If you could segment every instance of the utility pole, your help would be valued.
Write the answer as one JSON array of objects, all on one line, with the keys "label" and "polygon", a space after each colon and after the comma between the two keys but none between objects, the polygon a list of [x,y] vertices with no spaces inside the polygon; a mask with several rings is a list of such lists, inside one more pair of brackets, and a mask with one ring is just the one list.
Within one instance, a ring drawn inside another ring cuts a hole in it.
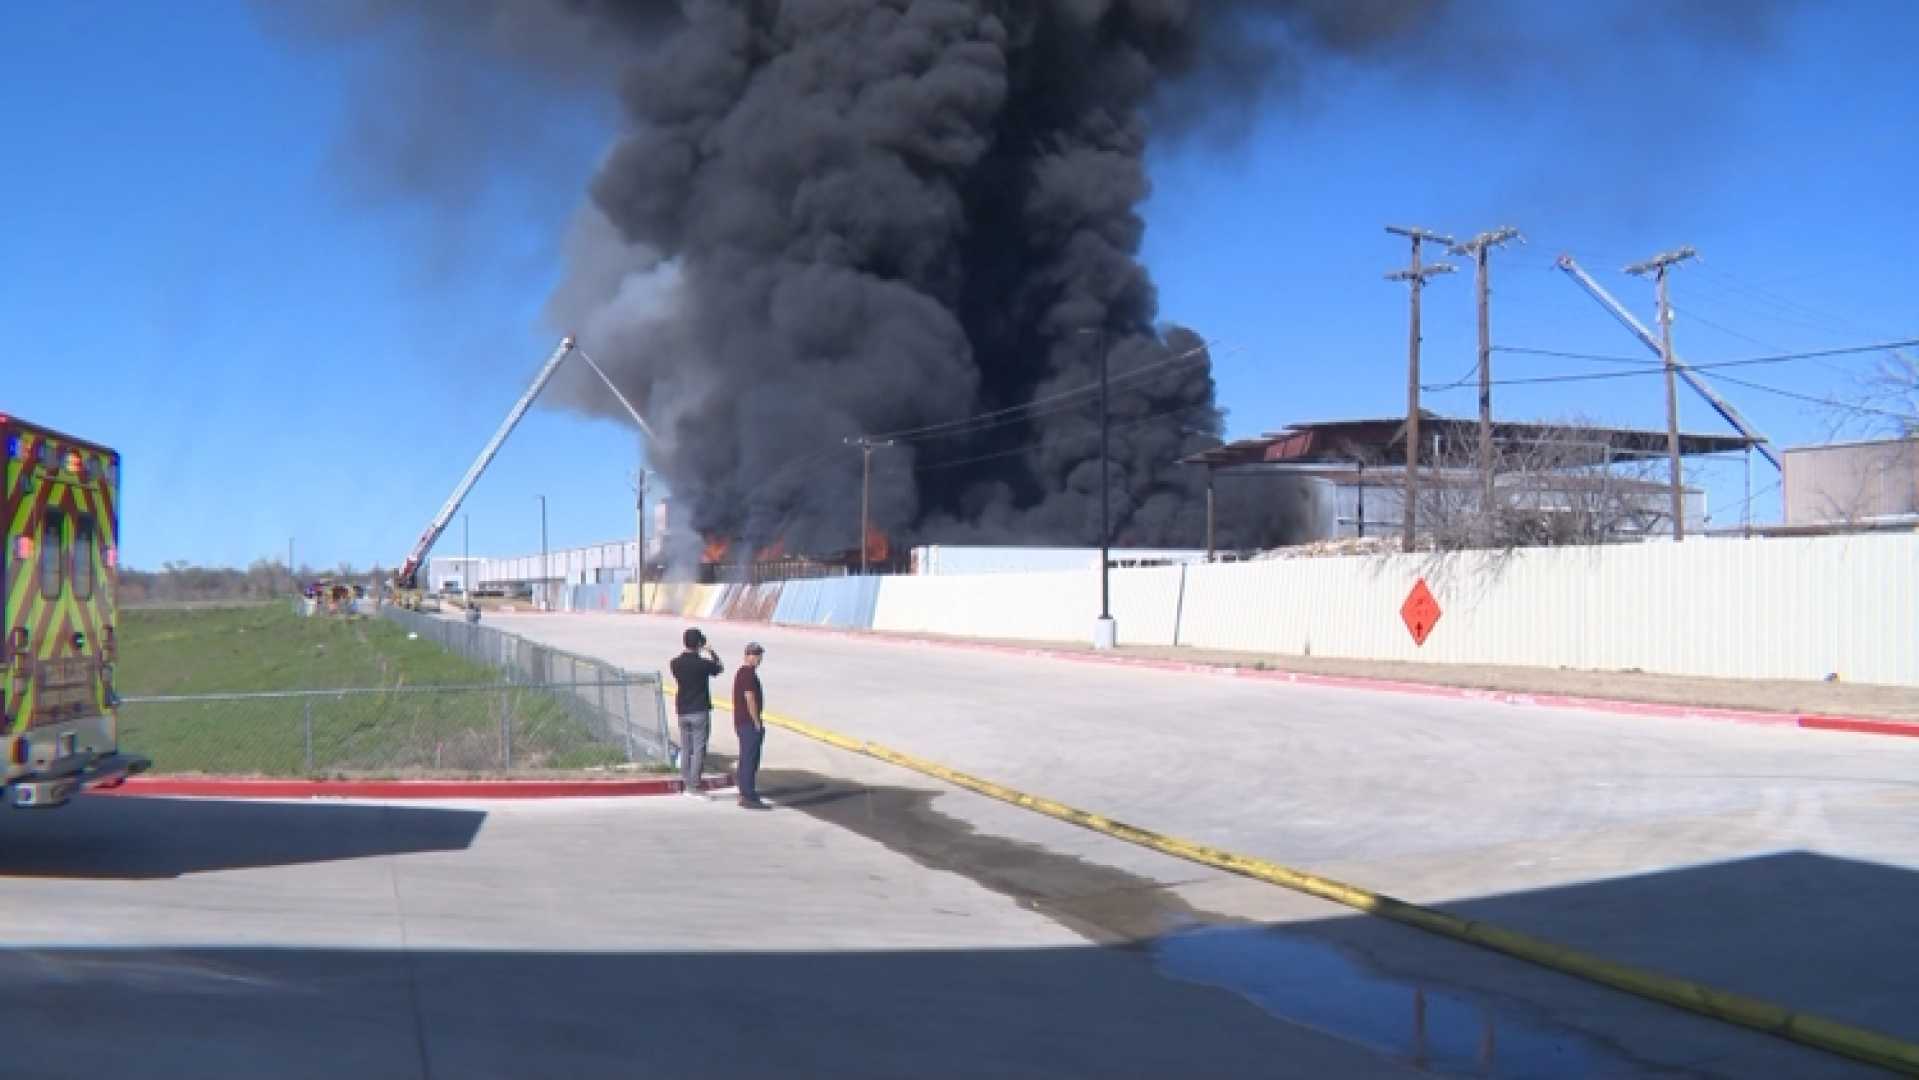
[{"label": "utility pole", "polygon": [[1215,467],[1208,463],[1206,470],[1206,560],[1208,564],[1214,562],[1216,549],[1215,536]]},{"label": "utility pole", "polygon": [[1408,407],[1406,435],[1406,459],[1402,513],[1403,531],[1402,549],[1409,552],[1414,549],[1416,528],[1417,468],[1419,455],[1420,387],[1419,376],[1421,337],[1421,293],[1429,277],[1455,272],[1453,265],[1441,263],[1423,266],[1421,260],[1421,244],[1427,240],[1451,246],[1455,243],[1454,238],[1416,227],[1386,226],[1386,232],[1410,238],[1411,260],[1409,269],[1393,272],[1386,275],[1388,281],[1404,281],[1410,285],[1411,308],[1409,340]]},{"label": "utility pole", "polygon": [[861,577],[868,575],[868,546],[870,503],[870,480],[872,455],[874,448],[894,446],[894,440],[878,440],[865,436],[844,438],[845,445],[860,447],[862,454],[862,486],[859,536]]},{"label": "utility pole", "polygon": [[1668,437],[1671,477],[1671,501],[1674,541],[1679,542],[1684,540],[1684,508],[1676,388],[1676,363],[1672,340],[1672,315],[1668,289],[1668,271],[1674,265],[1696,257],[1696,251],[1689,246],[1660,254],[1644,262],[1627,267],[1624,272],[1637,276],[1651,275],[1655,278],[1661,330],[1661,348],[1665,379]]},{"label": "utility pole", "polygon": [[540,504],[541,522],[541,571],[540,610],[551,610],[550,590],[551,591],[547,525],[546,497],[542,494],[536,496]]},{"label": "utility pole", "polygon": [[644,605],[644,589],[647,564],[646,541],[646,496],[648,472],[642,464],[638,471],[636,487],[636,563],[637,573],[634,581],[641,591],[639,603]]},{"label": "utility pole", "polygon": [[[1110,612],[1110,466],[1109,351],[1105,326],[1080,328],[1076,333],[1097,336],[1100,359],[1100,458],[1101,520],[1100,543],[1101,612],[1096,625],[1093,645],[1097,651],[1116,648],[1116,625]],[[1211,501],[1209,497],[1209,522]]]},{"label": "utility pole", "polygon": [[[1100,399],[1101,439],[1101,604],[1100,627],[1111,628],[1113,624],[1110,608],[1110,543],[1111,535],[1110,512],[1110,458],[1109,351],[1103,331],[1100,336]],[[1116,643],[1096,637],[1096,644],[1110,649]]]},{"label": "utility pole", "polygon": [[1472,239],[1452,246],[1449,250],[1453,255],[1470,256],[1474,259],[1477,304],[1479,400],[1479,449],[1482,488],[1480,510],[1482,541],[1490,544],[1495,523],[1495,464],[1492,435],[1489,306],[1489,255],[1491,250],[1513,240],[1524,241],[1518,230],[1510,226],[1480,233]]},{"label": "utility pole", "polygon": [[463,565],[461,574],[463,599],[470,607],[473,599],[474,577],[470,552],[470,514],[463,513]]}]

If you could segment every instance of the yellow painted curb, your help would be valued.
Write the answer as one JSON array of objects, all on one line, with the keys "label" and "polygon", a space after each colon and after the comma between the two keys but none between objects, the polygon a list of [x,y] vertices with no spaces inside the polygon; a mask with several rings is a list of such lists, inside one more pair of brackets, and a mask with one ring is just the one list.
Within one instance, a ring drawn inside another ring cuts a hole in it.
[{"label": "yellow painted curb", "polygon": [[[1919,1046],[1884,1034],[1811,1015],[1688,980],[1613,962],[1541,939],[1431,909],[1319,875],[1177,838],[1038,797],[870,741],[860,740],[772,712],[764,712],[763,721],[825,744],[893,764],[1049,817],[1172,856],[1284,887],[1669,1005],[1909,1075],[1919,1075]],[[714,701],[714,707],[731,712],[731,702]]]}]

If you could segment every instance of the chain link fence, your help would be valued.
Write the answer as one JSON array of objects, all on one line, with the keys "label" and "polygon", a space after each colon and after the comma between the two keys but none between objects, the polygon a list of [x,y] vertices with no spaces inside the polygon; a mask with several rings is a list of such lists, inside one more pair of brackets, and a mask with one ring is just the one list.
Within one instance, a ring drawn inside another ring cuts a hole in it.
[{"label": "chain link fence", "polygon": [[473,621],[432,617],[384,603],[379,609],[380,616],[470,662],[501,673],[505,681],[522,686],[541,686],[569,692],[573,710],[584,712],[589,723],[608,743],[630,747],[631,760],[669,764],[674,756],[660,672],[630,672],[611,664],[548,646]]},{"label": "chain link fence", "polygon": [[121,748],[150,758],[164,771],[282,776],[342,773],[392,775],[499,773],[610,768],[636,763],[668,764],[672,756],[659,673],[626,671],[483,626],[425,616],[387,606],[380,613],[411,633],[500,676],[497,682],[125,697],[117,708]]}]

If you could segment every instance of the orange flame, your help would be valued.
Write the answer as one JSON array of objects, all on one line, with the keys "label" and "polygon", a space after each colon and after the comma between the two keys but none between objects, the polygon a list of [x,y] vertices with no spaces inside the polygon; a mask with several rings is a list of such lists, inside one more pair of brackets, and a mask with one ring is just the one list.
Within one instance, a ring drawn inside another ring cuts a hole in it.
[{"label": "orange flame", "polygon": [[870,561],[883,561],[888,559],[890,555],[890,541],[886,534],[873,525],[869,524],[866,532],[864,557]]}]

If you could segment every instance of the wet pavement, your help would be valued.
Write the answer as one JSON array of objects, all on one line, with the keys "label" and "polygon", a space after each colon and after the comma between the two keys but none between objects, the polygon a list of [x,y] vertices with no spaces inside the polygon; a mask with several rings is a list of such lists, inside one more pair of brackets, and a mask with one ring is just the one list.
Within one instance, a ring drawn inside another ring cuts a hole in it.
[{"label": "wet pavement", "polygon": [[1436,1075],[1486,1077],[1555,1077],[1636,1075],[1665,1071],[1579,1030],[1558,1025],[1526,1002],[1479,995],[1457,988],[1431,987],[1389,976],[1348,949],[1280,928],[1215,928],[1171,934],[1152,942],[1151,952],[1158,969],[1173,977],[1233,991],[1277,1017],[1359,1044]]}]

